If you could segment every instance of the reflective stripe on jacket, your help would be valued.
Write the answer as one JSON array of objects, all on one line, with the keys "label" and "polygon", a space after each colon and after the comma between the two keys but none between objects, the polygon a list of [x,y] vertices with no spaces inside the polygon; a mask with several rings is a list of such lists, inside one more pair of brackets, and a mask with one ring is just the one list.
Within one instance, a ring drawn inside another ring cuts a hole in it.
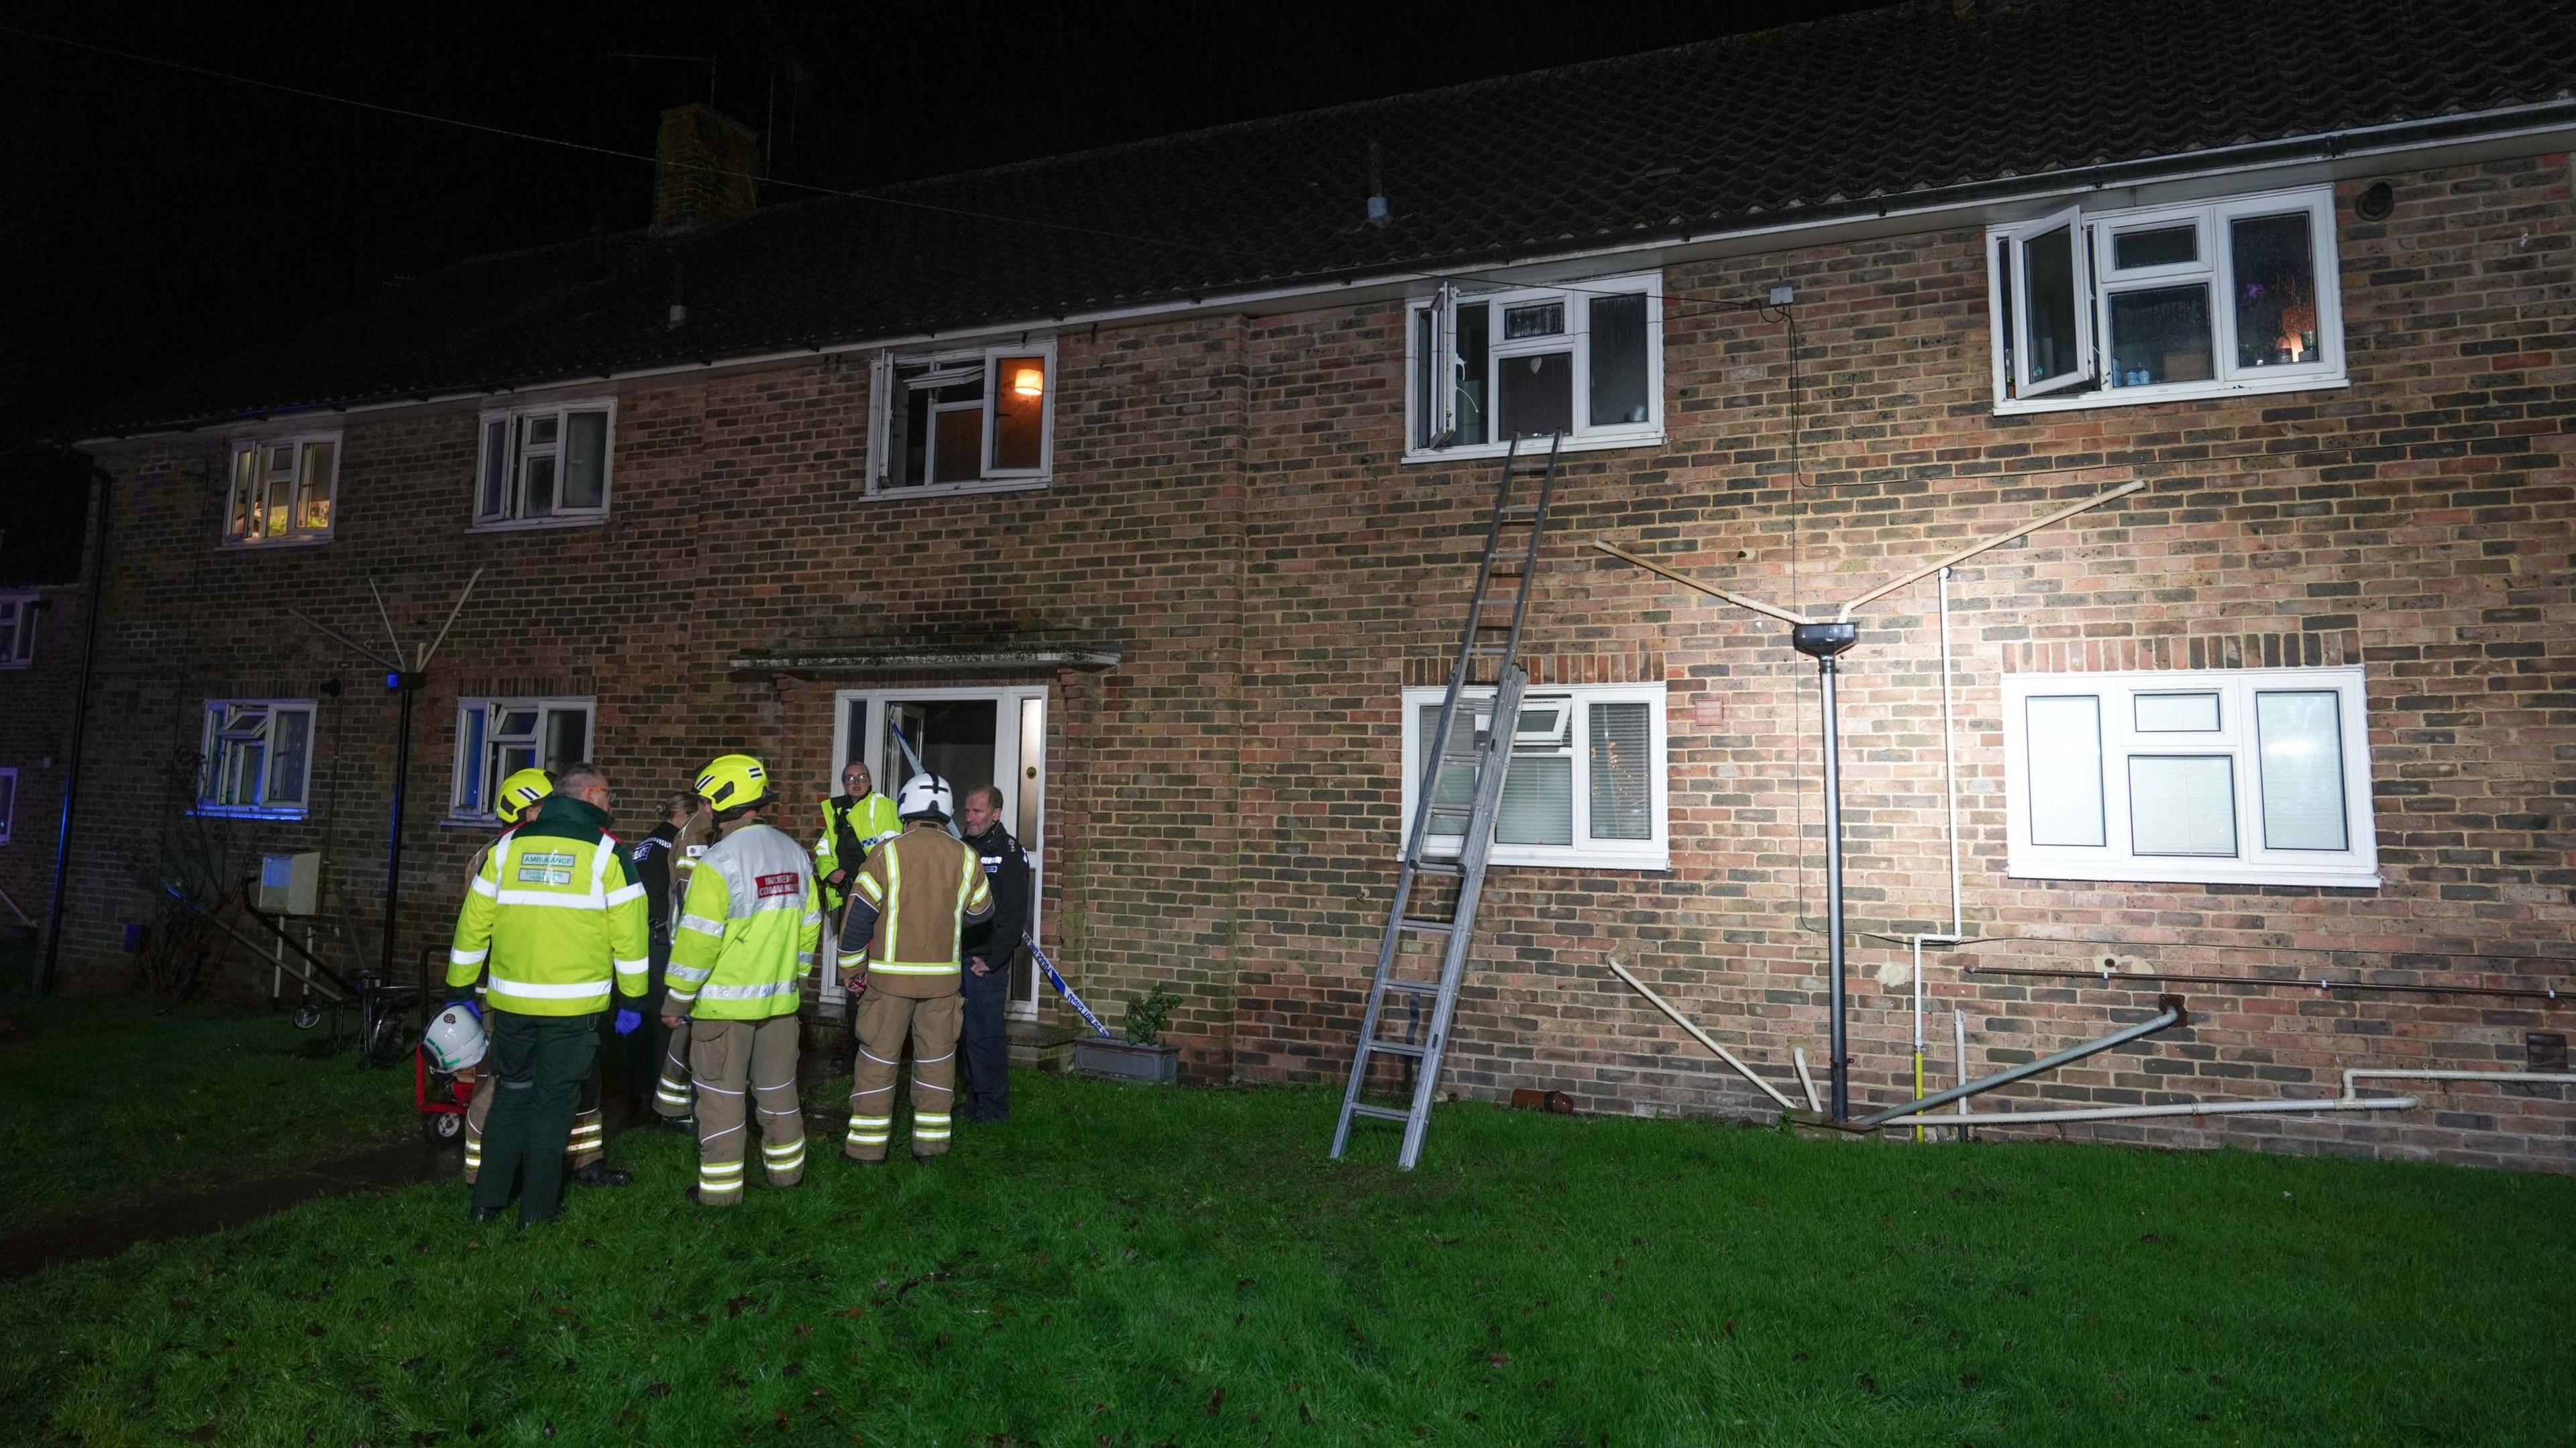
[{"label": "reflective stripe on jacket", "polygon": [[800,1005],[802,980],[813,970],[820,943],[822,912],[813,872],[805,852],[780,830],[758,822],[744,824],[707,849],[691,875],[666,972],[666,1012],[703,1019],[760,1020],[794,1013]]},{"label": "reflective stripe on jacket", "polygon": [[612,988],[628,998],[641,998],[649,986],[649,924],[645,893],[617,840],[605,830],[606,816],[583,801],[562,795],[548,797],[537,814],[490,846],[473,877],[453,938],[447,981],[452,988],[468,985],[489,968],[489,1003],[494,1009],[539,1016],[575,1016],[607,1009]]},{"label": "reflective stripe on jacket", "polygon": [[870,987],[897,996],[927,998],[958,992],[960,934],[964,924],[989,918],[994,898],[975,851],[947,834],[937,823],[922,821],[871,854],[852,879],[852,908],[842,936],[839,963],[844,970],[866,970]]}]

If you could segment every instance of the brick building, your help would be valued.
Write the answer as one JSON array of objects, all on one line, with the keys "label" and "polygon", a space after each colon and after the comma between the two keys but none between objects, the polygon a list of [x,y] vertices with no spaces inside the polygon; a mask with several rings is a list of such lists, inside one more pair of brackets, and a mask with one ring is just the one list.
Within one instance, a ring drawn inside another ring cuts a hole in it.
[{"label": "brick building", "polygon": [[[76,455],[44,450],[0,455],[0,488],[67,495],[71,507],[19,509],[0,529],[0,941],[40,941],[52,900],[62,793],[67,781],[75,701],[84,647],[82,581],[89,536],[83,524],[93,511],[79,504],[95,491],[90,466]],[[0,978],[20,984],[10,972]]]},{"label": "brick building", "polygon": [[[1767,1112],[1605,971],[1618,958],[1775,1076],[1826,1039],[1814,669],[1764,624],[1605,557],[1596,536],[1784,606],[1825,608],[1932,555],[2131,479],[2148,489],[1954,570],[1946,729],[1937,579],[1867,611],[1843,687],[1856,1099],[1892,1105],[1913,1085],[1909,937],[1951,933],[1953,807],[1964,945],[1926,952],[1934,1084],[1950,1079],[1954,1009],[1977,1072],[2099,1034],[2182,992],[2193,1023],[2006,1094],[2022,1107],[2335,1093],[2344,1068],[2514,1069],[2565,1036],[2576,876],[2570,223],[2576,19],[2505,4],[1918,4],[1786,30],[462,265],[302,337],[146,396],[84,441],[119,478],[92,762],[66,947],[90,983],[114,985],[141,820],[213,820],[237,849],[319,849],[339,948],[372,953],[397,714],[376,664],[287,611],[379,648],[372,580],[405,640],[426,641],[479,573],[418,694],[400,958],[437,946],[496,777],[522,761],[605,760],[631,821],[712,752],[756,749],[795,795],[820,799],[845,756],[892,771],[891,721],[962,782],[998,781],[1041,866],[1040,933],[1096,1001],[1167,983],[1197,1079],[1326,1081],[1346,1070],[1425,726],[1459,623],[1505,437],[1563,432],[1566,463],[1528,643],[1555,729],[1523,738],[1448,1079],[1471,1096],[1552,1086],[1597,1111]],[[2410,1112],[2103,1124],[2100,1136],[2576,1168],[2576,1112],[2562,1086],[2458,1084]],[[2107,106],[2073,77],[2114,77],[2139,103]]]}]

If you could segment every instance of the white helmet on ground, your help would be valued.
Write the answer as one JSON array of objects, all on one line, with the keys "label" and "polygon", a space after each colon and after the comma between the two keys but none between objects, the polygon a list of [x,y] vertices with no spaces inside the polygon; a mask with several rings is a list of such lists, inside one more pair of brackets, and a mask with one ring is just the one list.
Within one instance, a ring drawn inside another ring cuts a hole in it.
[{"label": "white helmet on ground", "polygon": [[911,777],[901,787],[896,802],[898,817],[904,819],[935,818],[944,823],[952,817],[954,812],[953,792],[948,781],[937,775],[923,773]]},{"label": "white helmet on ground", "polygon": [[488,1042],[485,1029],[471,1010],[451,1004],[434,1018],[426,1031],[423,1044],[435,1066],[440,1070],[453,1073],[476,1065],[485,1057]]}]

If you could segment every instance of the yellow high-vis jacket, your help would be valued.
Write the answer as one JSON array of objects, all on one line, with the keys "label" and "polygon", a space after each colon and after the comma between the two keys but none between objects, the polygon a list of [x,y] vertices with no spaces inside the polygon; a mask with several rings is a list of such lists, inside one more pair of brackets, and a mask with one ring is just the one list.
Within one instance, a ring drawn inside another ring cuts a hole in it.
[{"label": "yellow high-vis jacket", "polygon": [[[855,871],[866,855],[904,829],[893,802],[882,794],[873,792],[857,800],[844,794],[822,802],[824,828],[813,850],[813,870],[818,881],[841,869]],[[826,885],[822,888],[826,909],[839,910],[846,891]]]},{"label": "yellow high-vis jacket", "polygon": [[724,1020],[763,1020],[796,1012],[803,982],[816,966],[823,914],[812,868],[805,852],[782,831],[756,821],[738,827],[705,851],[691,874],[666,971],[665,1014]]},{"label": "yellow high-vis jacket", "polygon": [[649,989],[649,912],[644,889],[614,836],[606,833],[606,817],[584,801],[558,794],[489,849],[473,879],[454,932],[447,981],[451,989],[469,985],[489,966],[489,1007],[525,1015],[567,1017],[607,1010],[612,991],[638,1001]]}]

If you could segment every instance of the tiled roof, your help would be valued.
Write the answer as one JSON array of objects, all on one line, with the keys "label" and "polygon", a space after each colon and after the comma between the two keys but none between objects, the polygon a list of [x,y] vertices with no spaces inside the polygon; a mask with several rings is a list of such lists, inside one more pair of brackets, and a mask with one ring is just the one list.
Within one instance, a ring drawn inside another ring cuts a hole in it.
[{"label": "tiled roof", "polygon": [[[247,414],[540,383],[641,368],[1048,318],[1129,305],[1659,240],[1897,205],[1975,182],[2037,187],[2085,169],[2521,105],[2568,103],[2576,93],[2576,5],[2503,0],[1925,0],[1907,5],[1705,43],[905,184],[872,195],[778,205],[742,221],[664,234],[639,233],[459,264],[328,322],[303,338],[236,358],[138,398],[86,431],[131,432]],[[1372,146],[1392,205],[1390,225],[1364,222]],[[683,274],[687,324],[666,326],[675,273]]]}]

